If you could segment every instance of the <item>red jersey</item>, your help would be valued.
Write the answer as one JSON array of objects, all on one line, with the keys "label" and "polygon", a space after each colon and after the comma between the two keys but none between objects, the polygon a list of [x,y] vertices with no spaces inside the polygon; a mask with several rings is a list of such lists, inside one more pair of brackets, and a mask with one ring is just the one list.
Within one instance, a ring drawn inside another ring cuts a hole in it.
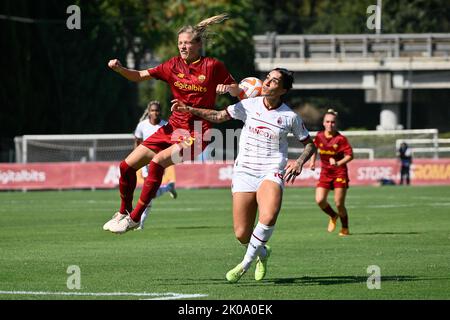
[{"label": "red jersey", "polygon": [[[154,78],[167,82],[169,85],[174,98],[179,100],[192,107],[198,107],[200,106],[204,108],[213,109],[215,105],[216,95],[216,86],[219,84],[232,84],[236,82],[230,74],[223,63],[213,58],[207,57],[201,57],[196,61],[188,64],[179,56],[170,59],[154,68],[148,69],[149,74]],[[191,131],[194,127],[194,121],[199,120],[203,122],[203,130],[212,127],[210,123],[189,113],[177,112],[173,112],[169,119],[169,123],[175,128],[181,128]]]},{"label": "red jersey", "polygon": [[319,131],[314,139],[314,143],[318,149],[320,157],[321,163],[321,171],[326,173],[330,175],[336,175],[343,174],[347,175],[347,168],[346,164],[342,166],[337,167],[330,165],[329,159],[332,157],[336,160],[336,162],[344,158],[345,155],[352,155],[353,151],[351,146],[348,141],[346,137],[337,132],[335,136],[328,138],[325,135],[324,131]]}]

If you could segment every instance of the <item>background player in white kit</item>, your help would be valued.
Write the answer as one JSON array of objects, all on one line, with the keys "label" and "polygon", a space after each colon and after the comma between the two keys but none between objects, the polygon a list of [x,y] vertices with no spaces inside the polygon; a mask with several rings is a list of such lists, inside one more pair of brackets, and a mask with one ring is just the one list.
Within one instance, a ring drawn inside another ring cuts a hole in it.
[{"label": "background player in white kit", "polygon": [[[135,148],[155,132],[161,127],[168,123],[160,117],[161,113],[161,107],[159,101],[154,100],[148,103],[146,112],[142,116],[136,128],[134,133],[135,137]],[[157,192],[156,197],[158,197],[167,192],[175,199],[177,195],[174,182],[170,182],[165,185],[161,185]],[[139,226],[136,230],[143,230],[145,221],[147,218],[152,205],[152,200],[148,206],[143,213],[141,217]],[[148,165],[142,167],[141,172],[144,179],[148,176]]]},{"label": "background player in white kit", "polygon": [[[244,124],[239,143],[239,153],[235,162],[232,182],[233,204],[233,220],[235,236],[243,245],[247,245],[247,250],[243,260],[226,274],[227,281],[234,283],[238,281],[248,270],[252,262],[256,259],[255,280],[263,280],[267,270],[267,262],[271,249],[266,245],[272,234],[281,206],[284,181],[293,183],[296,177],[301,173],[304,163],[316,152],[316,148],[299,115],[295,113],[285,104],[281,101],[281,97],[292,88],[293,78],[292,72],[282,68],[276,68],[269,73],[263,83],[262,96],[243,100],[220,111],[195,108],[190,107],[177,100],[173,100],[172,110],[188,112],[212,122],[220,123],[232,118],[242,120]],[[287,137],[290,132],[305,145],[304,151],[296,161],[287,162],[287,152],[288,146]],[[254,227],[257,210],[259,211],[258,224]]]},{"label": "background player in white kit", "polygon": [[[155,100],[149,102],[146,109],[144,113],[141,117],[139,122],[134,132],[135,138],[134,148],[135,148],[150,136],[154,133],[161,127],[167,124],[167,121],[161,119],[161,109],[160,102]],[[165,185],[161,185],[157,192],[156,197],[158,197],[167,192],[168,192],[172,198],[176,198],[177,195],[174,182],[170,182]],[[152,200],[148,206],[143,213],[140,220],[140,225],[136,230],[142,230],[144,227],[144,223],[147,218],[152,205]],[[141,172],[144,179],[148,176],[148,165],[142,167]],[[109,230],[109,220],[103,227],[104,230]]]}]

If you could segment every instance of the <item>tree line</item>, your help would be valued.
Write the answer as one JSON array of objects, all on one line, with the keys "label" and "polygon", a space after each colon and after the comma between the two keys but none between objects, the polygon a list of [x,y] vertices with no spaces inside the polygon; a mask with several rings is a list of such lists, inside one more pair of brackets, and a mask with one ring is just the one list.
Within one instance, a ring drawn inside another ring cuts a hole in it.
[{"label": "tree line", "polygon": [[[30,134],[115,133],[132,132],[147,100],[158,99],[162,101],[165,117],[169,114],[170,93],[166,85],[159,81],[150,81],[138,85],[125,80],[107,69],[107,60],[117,58],[126,63],[131,56],[136,69],[147,67],[144,59],[150,55],[161,61],[177,54],[176,31],[185,24],[194,24],[209,16],[227,12],[231,18],[213,29],[205,46],[206,54],[222,60],[237,80],[254,74],[252,35],[275,31],[280,34],[372,33],[366,27],[366,8],[377,1],[329,0],[253,1],[249,0],[176,0],[170,1],[128,0],[1,0],[0,5],[0,47],[2,52],[1,67],[2,75],[0,91],[0,161],[5,161],[5,150],[12,147],[12,138],[19,135]],[[450,20],[446,0],[384,0],[383,5],[383,33],[393,33],[448,32]],[[66,11],[67,7],[74,4],[81,8],[81,29],[69,30],[65,24],[69,15]],[[231,101],[229,97],[221,97],[218,105]]]}]

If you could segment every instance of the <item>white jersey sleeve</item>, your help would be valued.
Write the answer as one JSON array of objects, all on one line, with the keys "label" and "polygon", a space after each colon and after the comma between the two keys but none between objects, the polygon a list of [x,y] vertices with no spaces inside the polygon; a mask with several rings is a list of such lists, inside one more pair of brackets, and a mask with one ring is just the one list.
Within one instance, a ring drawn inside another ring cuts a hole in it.
[{"label": "white jersey sleeve", "polygon": [[143,122],[139,122],[135,130],[134,134],[137,139],[144,140],[143,137],[144,137],[143,126]]},{"label": "white jersey sleeve", "polygon": [[161,120],[158,124],[154,125],[150,123],[148,119],[145,119],[138,124],[134,133],[135,137],[141,140],[145,140],[163,126],[167,124],[167,121],[163,120]]},{"label": "white jersey sleeve", "polygon": [[303,121],[299,115],[295,115],[297,116],[293,119],[292,130],[292,132],[295,137],[301,141],[303,141],[307,139],[310,136],[308,131]]},{"label": "white jersey sleeve", "polygon": [[227,113],[234,119],[237,119],[242,121],[245,122],[247,118],[247,114],[244,106],[242,102],[239,102],[233,105],[229,105],[226,109]]}]

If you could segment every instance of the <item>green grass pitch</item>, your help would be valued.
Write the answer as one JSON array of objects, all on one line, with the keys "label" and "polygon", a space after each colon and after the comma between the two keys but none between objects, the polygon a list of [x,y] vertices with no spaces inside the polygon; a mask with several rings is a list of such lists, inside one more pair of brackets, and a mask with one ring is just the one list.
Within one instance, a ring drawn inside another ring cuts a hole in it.
[{"label": "green grass pitch", "polygon": [[[314,188],[286,188],[282,209],[270,243],[273,250],[266,279],[258,283],[253,280],[254,265],[238,284],[226,283],[225,273],[243,259],[244,250],[234,238],[231,211],[231,194],[229,189],[180,190],[176,201],[166,195],[155,200],[144,231],[131,231],[123,235],[116,235],[102,230],[102,226],[116,210],[119,203],[118,190],[80,191],[0,192],[0,299],[180,299],[242,300],[377,299],[450,299],[450,186],[430,187],[412,187],[386,186],[382,187],[350,187],[347,199],[351,236],[342,238],[337,235],[339,228],[331,234],[326,231],[328,219],[314,203]],[[369,289],[367,285],[368,277],[373,275],[368,266],[380,267],[380,289]],[[81,289],[67,288],[79,274]],[[79,273],[68,272],[69,266],[79,266]]]}]

